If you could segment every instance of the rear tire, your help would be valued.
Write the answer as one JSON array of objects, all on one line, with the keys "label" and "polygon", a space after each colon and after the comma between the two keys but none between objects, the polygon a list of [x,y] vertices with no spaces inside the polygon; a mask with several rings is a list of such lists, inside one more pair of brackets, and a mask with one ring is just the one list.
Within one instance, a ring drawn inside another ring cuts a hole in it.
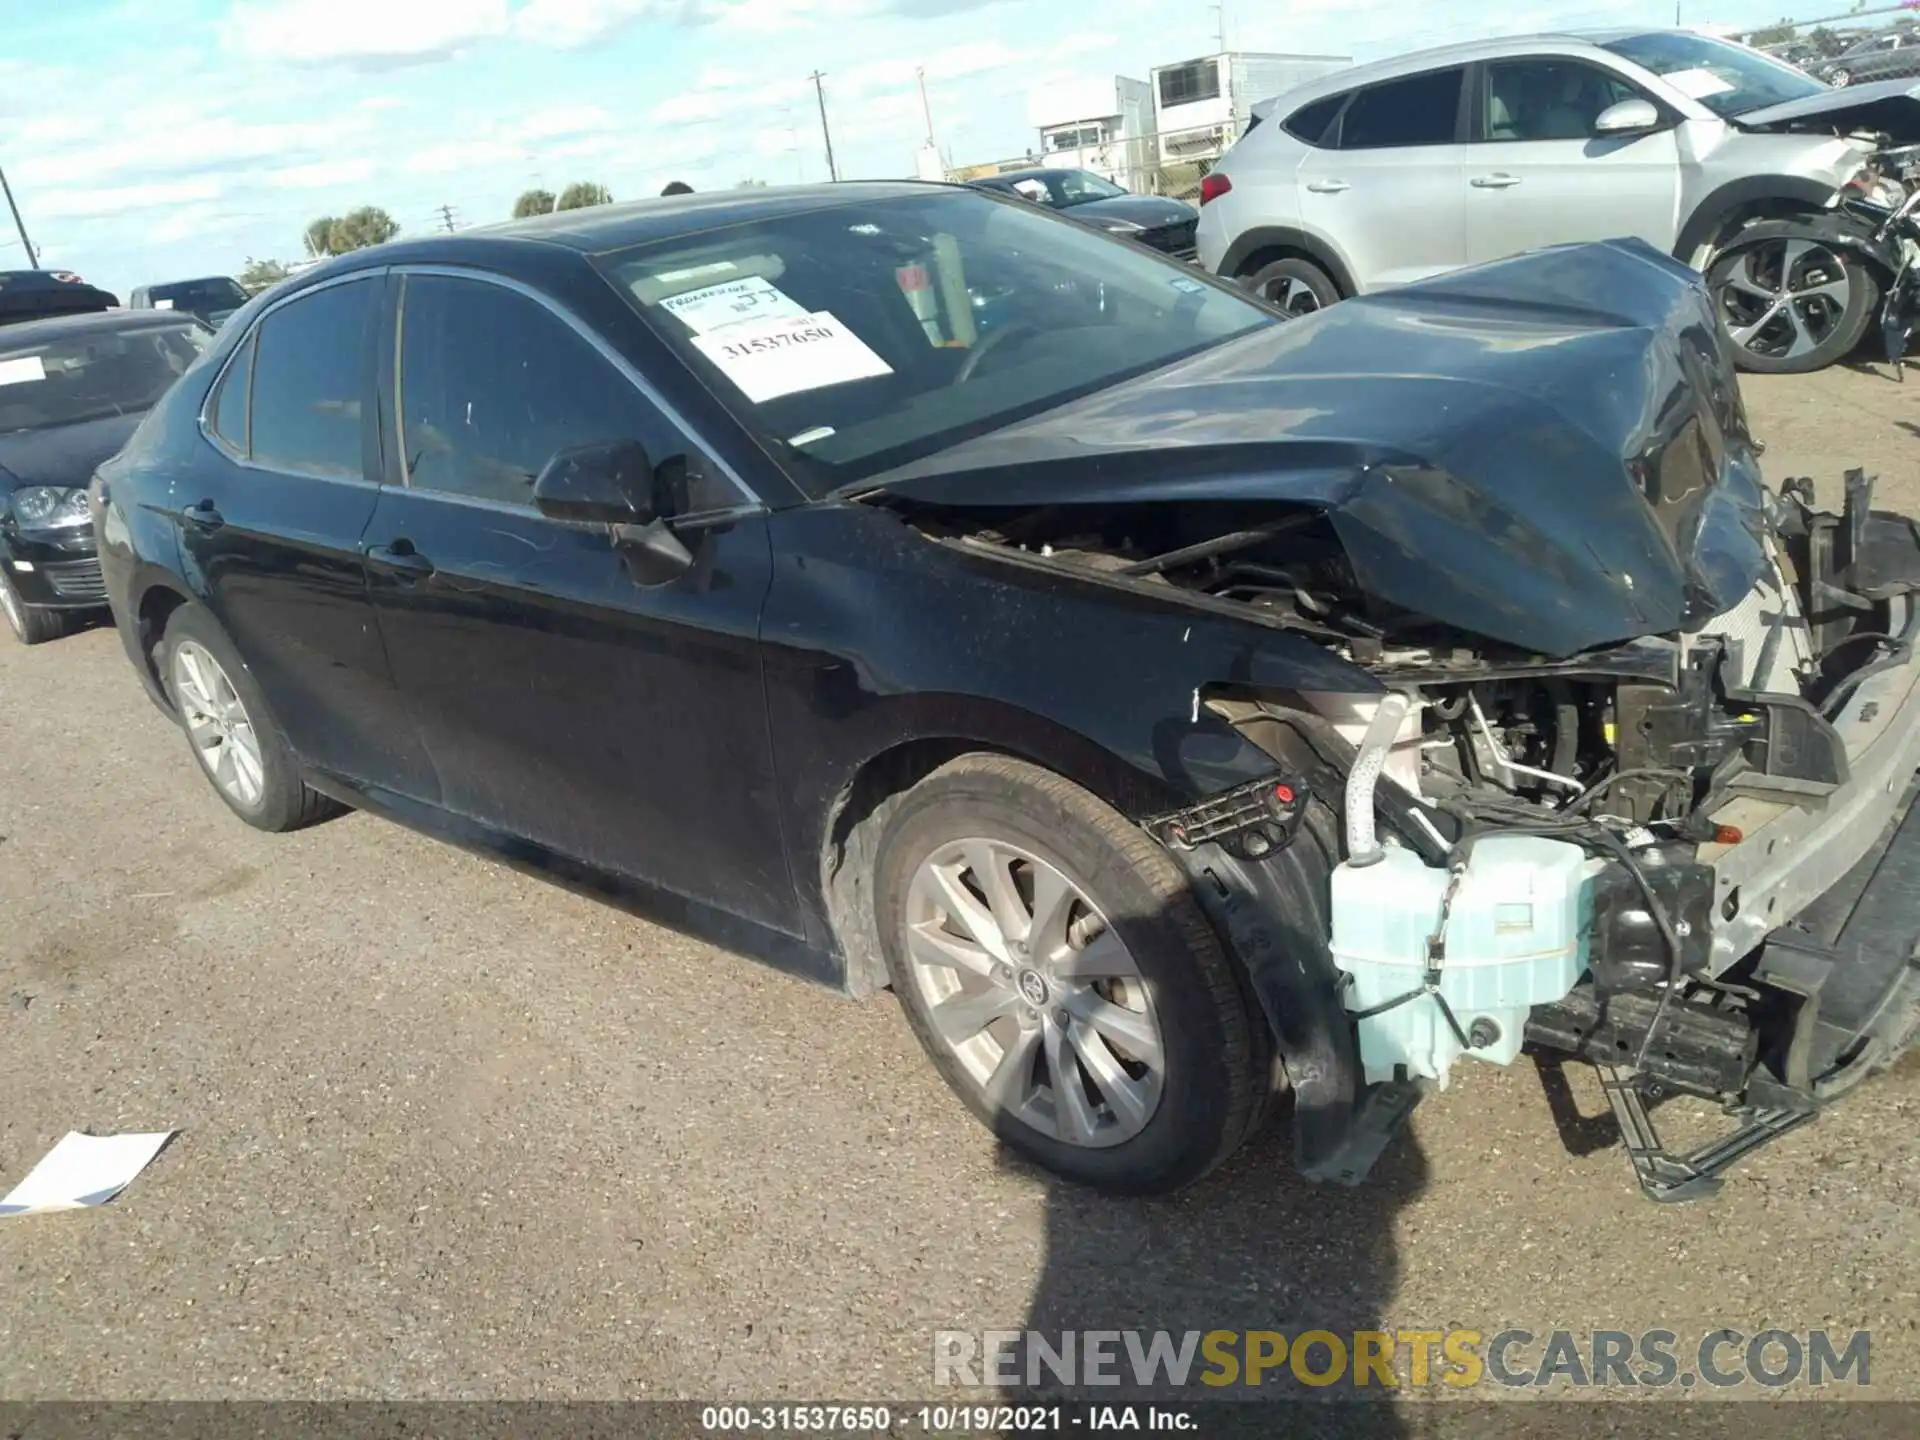
[{"label": "rear tire", "polygon": [[[1199,1179],[1237,1149],[1264,1115],[1273,1071],[1270,1035],[1177,866],[1141,829],[1083,789],[1030,763],[976,753],[950,762],[902,796],[879,842],[875,871],[876,918],[888,970],[911,1027],[942,1077],[977,1117],[1011,1148],[1065,1179],[1119,1194],[1163,1194]],[[1071,1071],[1066,1089],[1054,1084],[1055,1067]]]},{"label": "rear tire", "polygon": [[9,577],[0,570],[0,612],[4,613],[10,630],[21,644],[32,646],[56,639],[67,633],[67,617],[64,612],[26,603],[20,596]]},{"label": "rear tire", "polygon": [[1301,318],[1337,303],[1341,298],[1338,287],[1322,268],[1308,260],[1289,258],[1272,262],[1241,278],[1244,287],[1291,318]]},{"label": "rear tire", "polygon": [[273,834],[296,830],[342,812],[343,806],[307,786],[301,779],[296,758],[269,711],[264,698],[236,649],[209,612],[195,604],[183,604],[169,616],[156,652],[158,674],[202,771],[225,804],[248,825]]}]

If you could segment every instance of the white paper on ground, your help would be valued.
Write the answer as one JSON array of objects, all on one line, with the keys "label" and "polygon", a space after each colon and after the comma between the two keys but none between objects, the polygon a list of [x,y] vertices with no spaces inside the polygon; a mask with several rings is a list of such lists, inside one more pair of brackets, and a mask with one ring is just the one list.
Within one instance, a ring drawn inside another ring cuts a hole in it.
[{"label": "white paper on ground", "polygon": [[809,312],[761,276],[750,276],[676,295],[662,301],[662,307],[686,324],[697,334],[704,334],[736,324],[766,320],[786,320],[804,318]]},{"label": "white paper on ground", "polygon": [[773,320],[728,326],[714,333],[694,337],[694,343],[753,402],[758,403],[785,395],[893,373],[885,361],[831,313],[822,311],[787,320]]},{"label": "white paper on ground", "polygon": [[69,1132],[0,1203],[0,1218],[39,1212],[95,1206],[112,1199],[141,1172],[176,1131],[99,1136]]},{"label": "white paper on ground", "polygon": [[0,360],[0,385],[27,383],[44,380],[46,372],[42,355],[33,354]]}]

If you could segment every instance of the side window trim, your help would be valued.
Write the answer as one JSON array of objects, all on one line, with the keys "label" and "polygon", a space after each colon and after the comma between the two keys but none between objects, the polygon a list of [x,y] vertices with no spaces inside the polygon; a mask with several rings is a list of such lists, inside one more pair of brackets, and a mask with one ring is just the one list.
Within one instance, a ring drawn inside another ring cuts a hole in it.
[{"label": "side window trim", "polygon": [[[266,321],[285,307],[322,291],[349,284],[382,282],[389,270],[369,268],[334,277],[278,299],[256,316],[242,340],[231,350],[202,405],[198,421],[202,436],[240,467],[271,474],[287,474],[344,485],[374,488],[379,482],[360,476],[352,476],[263,464],[253,459],[251,439],[254,381],[257,374],[258,338]],[[229,372],[242,352],[249,352],[257,363],[249,364],[245,417],[247,451],[241,455],[222,440],[213,424],[213,412],[222,393]],[[360,361],[364,389],[366,356],[363,352]]]},{"label": "side window trim", "polygon": [[[393,267],[401,289],[395,311],[391,398],[398,473],[403,487],[414,490],[406,457],[402,387],[406,281],[413,276],[432,276],[491,285],[528,299],[554,317],[585,342],[605,361],[723,478],[740,497],[737,504],[701,512],[702,516],[765,511],[766,504],[676,407],[623,356],[571,310],[533,286],[497,272],[463,266],[416,263]],[[459,503],[477,504],[523,514],[533,509],[530,505],[423,489],[416,491]]]},{"label": "side window trim", "polygon": [[[198,422],[203,438],[233,461],[245,463],[250,453],[251,389],[252,375],[251,359],[256,340],[257,328],[251,326],[226,357],[205,396],[198,417]],[[241,445],[237,448],[217,428],[218,412],[235,366],[241,363],[242,356],[248,357],[247,392],[242,401],[242,428]]]}]

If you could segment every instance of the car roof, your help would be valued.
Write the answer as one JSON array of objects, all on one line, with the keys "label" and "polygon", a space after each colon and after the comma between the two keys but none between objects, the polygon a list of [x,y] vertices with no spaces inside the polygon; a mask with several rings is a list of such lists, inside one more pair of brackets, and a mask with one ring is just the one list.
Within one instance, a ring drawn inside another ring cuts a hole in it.
[{"label": "car roof", "polygon": [[127,331],[195,326],[206,328],[194,316],[187,312],[114,309],[23,321],[0,327],[0,349],[10,349],[80,333]]},{"label": "car roof", "polygon": [[[480,227],[460,234],[490,238],[546,241],[593,254],[733,225],[850,204],[967,187],[915,181],[864,181],[782,187],[767,187],[649,198],[636,201],[589,207]],[[429,238],[412,244],[431,245]]]},{"label": "car roof", "polygon": [[1291,105],[1304,104],[1371,84],[1444,66],[1533,54],[1546,47],[1559,52],[1591,50],[1622,39],[1661,32],[1659,27],[1616,27],[1604,29],[1554,31],[1458,43],[1403,54],[1336,71],[1280,93],[1277,97]]},{"label": "car roof", "polygon": [[1046,179],[1052,177],[1089,173],[1077,167],[1031,167],[1017,170],[1000,172],[990,176],[980,177],[975,183],[1011,182],[1026,179]]}]

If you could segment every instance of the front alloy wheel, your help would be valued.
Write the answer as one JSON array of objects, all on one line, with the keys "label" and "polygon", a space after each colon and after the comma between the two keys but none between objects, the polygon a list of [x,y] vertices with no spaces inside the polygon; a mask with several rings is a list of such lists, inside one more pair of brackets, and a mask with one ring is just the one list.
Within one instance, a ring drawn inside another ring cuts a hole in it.
[{"label": "front alloy wheel", "polygon": [[1272,1050],[1267,1024],[1173,859],[1142,828],[1081,787],[1028,762],[1000,754],[958,756],[888,802],[872,869],[873,919],[893,989],[930,1061],[956,1095],[1002,1142],[1061,1177],[1117,1193],[1164,1193],[1196,1180],[1233,1151],[1262,1120],[1272,1089]]},{"label": "front alloy wheel", "polygon": [[1722,325],[1734,345],[1736,362],[1748,370],[1778,373],[1799,373],[1823,368],[1851,353],[1865,331],[1877,298],[1877,286],[1858,260],[1815,239],[1775,237],[1733,247],[1710,267],[1709,284]]},{"label": "front alloy wheel", "polygon": [[264,766],[259,741],[252,721],[228,674],[208,651],[193,641],[182,642],[173,652],[173,688],[180,705],[180,717],[187,730],[198,759],[218,790],[243,809],[253,809],[260,803],[265,783]]},{"label": "front alloy wheel", "polygon": [[1047,861],[1005,841],[973,837],[948,844],[924,860],[912,880],[907,905],[907,941],[914,979],[933,1021],[935,1034],[992,1107],[1067,1145],[1116,1146],[1141,1132],[1159,1105],[1167,1058],[1151,998],[1131,952],[1075,883]]}]

